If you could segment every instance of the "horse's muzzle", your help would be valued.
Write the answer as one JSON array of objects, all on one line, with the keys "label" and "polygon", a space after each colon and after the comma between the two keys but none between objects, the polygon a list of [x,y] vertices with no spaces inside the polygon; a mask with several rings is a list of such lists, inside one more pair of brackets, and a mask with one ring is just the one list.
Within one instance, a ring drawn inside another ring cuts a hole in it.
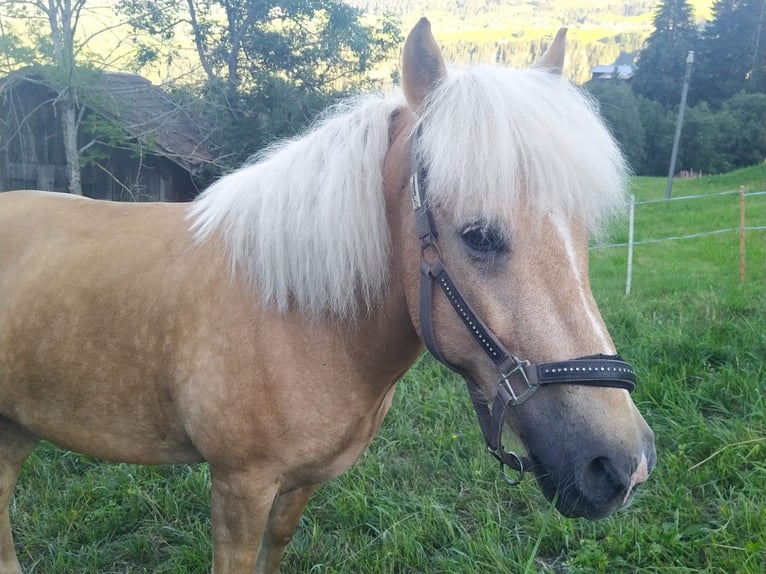
[{"label": "horse's muzzle", "polygon": [[559,464],[558,468],[550,462],[544,462],[534,455],[530,457],[534,474],[542,491],[548,500],[556,500],[556,508],[563,515],[569,517],[582,517],[593,520],[605,518],[630,503],[639,485],[648,478],[656,463],[656,454],[651,431],[647,429],[648,434],[643,442],[642,452],[637,456],[627,455],[619,451],[609,455],[601,453],[596,456],[582,454],[569,463]]}]

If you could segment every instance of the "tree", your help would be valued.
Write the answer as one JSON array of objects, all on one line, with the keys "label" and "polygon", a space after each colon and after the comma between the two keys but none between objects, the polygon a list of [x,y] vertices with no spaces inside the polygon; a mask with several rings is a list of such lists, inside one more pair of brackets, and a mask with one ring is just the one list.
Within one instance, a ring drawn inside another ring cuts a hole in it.
[{"label": "tree", "polygon": [[753,93],[766,93],[766,0],[717,0],[714,6],[714,19],[703,31],[697,45],[693,97],[693,101],[703,100],[713,103],[719,103],[742,91]]},{"label": "tree", "polygon": [[688,51],[693,50],[697,42],[697,34],[693,19],[693,10],[687,0],[664,0],[659,6],[653,20],[654,30],[647,40],[637,62],[637,69],[631,84],[635,93],[660,103],[666,110],[678,104],[680,98]]},{"label": "tree", "polygon": [[[3,121],[7,138],[0,137],[0,152],[6,160],[12,154],[23,162],[46,164],[49,169],[54,161],[61,163],[60,152],[65,156],[66,189],[71,193],[81,195],[83,186],[81,180],[82,169],[90,167],[103,172],[122,187],[126,197],[139,198],[148,168],[141,156],[157,151],[157,138],[185,112],[178,100],[172,100],[175,111],[165,106],[155,118],[143,117],[140,131],[119,125],[125,98],[113,98],[109,92],[115,87],[103,73],[111,67],[134,70],[135,46],[121,29],[115,34],[106,34],[126,24],[115,18],[112,7],[106,15],[103,7],[85,8],[86,0],[0,0],[0,75],[12,75],[2,85]],[[112,159],[126,151],[139,160],[133,172],[112,173]],[[40,177],[36,183],[44,190],[59,186],[60,176]],[[56,118],[45,125],[33,117],[39,111],[53,107]],[[60,139],[55,160],[48,156],[46,143]],[[197,178],[212,162],[199,167],[192,175]],[[33,104],[23,99],[30,89],[34,92]],[[15,85],[38,85],[18,92]],[[29,145],[35,138],[40,147]]]},{"label": "tree", "polygon": [[0,12],[8,18],[0,21],[0,51],[4,57],[0,63],[0,69],[6,74],[22,68],[34,69],[35,75],[44,79],[45,84],[56,93],[53,100],[61,130],[66,165],[67,187],[70,193],[82,195],[81,174],[81,155],[89,147],[87,143],[84,150],[78,146],[85,107],[80,105],[79,93],[88,87],[92,80],[94,71],[105,63],[93,61],[93,55],[87,52],[88,45],[98,36],[120,26],[124,23],[112,21],[110,25],[101,25],[91,34],[80,32],[81,19],[86,13],[95,14],[85,9],[86,0],[0,0]]},{"label": "tree", "polygon": [[[375,25],[362,24],[361,11],[337,0],[291,0],[284,2],[253,0],[186,0],[185,4],[173,0],[120,0],[120,9],[128,15],[135,29],[147,32],[153,37],[165,40],[179,36],[192,37],[201,68],[206,79],[202,92],[208,104],[218,104],[218,108],[206,107],[216,115],[216,124],[227,130],[225,139],[237,147],[221,150],[231,155],[230,162],[237,162],[268,140],[301,129],[318,108],[324,107],[333,94],[366,81],[366,75],[383,61],[389,59],[401,42],[398,22],[384,15]],[[145,54],[159,54],[158,49],[147,47]]]},{"label": "tree", "polygon": [[706,102],[701,102],[688,110],[680,147],[679,169],[687,169],[712,173],[721,173],[729,171],[735,167],[736,160],[730,153],[730,145],[735,139],[738,126],[731,115],[722,111],[713,111]]},{"label": "tree", "polygon": [[[33,49],[26,45],[16,32],[6,28],[2,13],[0,11],[0,74],[5,75],[27,63],[35,60],[35,53]],[[0,6],[4,5],[0,2]]]},{"label": "tree", "polygon": [[674,117],[670,118],[662,105],[657,102],[637,95],[640,116],[645,135],[644,161],[642,165],[635,168],[638,175],[662,176],[667,175],[673,139],[674,127]]},{"label": "tree", "polygon": [[766,93],[745,93],[741,92],[725,102],[721,110],[732,117],[736,126],[736,132],[731,141],[726,143],[735,168],[753,165],[763,162],[766,157]]},{"label": "tree", "polygon": [[634,172],[639,172],[644,169],[645,159],[645,137],[644,128],[640,115],[638,99],[627,84],[621,80],[596,80],[589,82],[585,86],[589,93],[598,101],[600,114],[607,123],[629,161],[630,165]]},{"label": "tree", "polygon": [[[54,104],[59,115],[63,138],[67,172],[68,192],[82,196],[79,154],[77,138],[79,117],[78,116],[75,58],[76,49],[75,36],[85,0],[4,0],[0,6],[15,18],[46,19],[49,38],[38,37],[38,52],[45,55],[55,67],[58,73],[53,78],[57,93]],[[19,44],[17,37],[10,34],[4,37],[7,42]]]}]

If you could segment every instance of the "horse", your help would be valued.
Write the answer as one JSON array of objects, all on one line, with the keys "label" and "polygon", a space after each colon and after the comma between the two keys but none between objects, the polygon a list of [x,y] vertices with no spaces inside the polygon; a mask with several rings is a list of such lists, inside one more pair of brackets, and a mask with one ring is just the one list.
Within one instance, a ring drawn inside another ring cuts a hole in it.
[{"label": "horse", "polygon": [[[275,573],[313,490],[350,467],[379,431],[398,381],[427,347],[438,359],[465,377],[487,444],[504,471],[532,471],[542,491],[564,516],[600,519],[629,504],[637,485],[646,480],[656,461],[653,434],[630,397],[636,374],[619,357],[589,288],[587,239],[623,206],[627,169],[622,154],[588,98],[562,78],[565,29],[532,69],[514,70],[485,65],[448,70],[425,18],[410,31],[403,48],[401,89],[386,95],[359,96],[332,110],[302,136],[274,145],[250,163],[216,181],[191,204],[139,204],[104,202],[62,194],[28,191],[0,195],[0,573],[20,573],[7,510],[20,467],[41,438],[99,459],[151,465],[208,462],[211,476],[212,566],[214,574]],[[526,453],[508,452],[502,444],[503,427],[518,436]]]}]

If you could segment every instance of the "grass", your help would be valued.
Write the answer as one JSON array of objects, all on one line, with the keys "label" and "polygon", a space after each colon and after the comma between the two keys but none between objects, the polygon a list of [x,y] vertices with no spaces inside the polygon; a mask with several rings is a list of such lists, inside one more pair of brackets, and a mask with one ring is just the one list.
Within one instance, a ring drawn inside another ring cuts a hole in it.
[{"label": "grass", "polygon": [[[763,191],[766,187],[766,169],[763,164],[736,170],[725,174],[709,175],[701,178],[689,179],[674,178],[672,189],[672,197],[677,197],[725,191],[733,191],[738,190],[740,186],[744,186],[747,191]],[[631,190],[636,196],[637,200],[643,200],[664,199],[667,182],[666,178],[651,177],[636,177],[632,179]]]},{"label": "grass", "polygon": [[[755,166],[726,174],[691,180],[676,180],[673,185],[673,197],[707,196],[699,199],[664,201],[666,182],[663,178],[634,177],[632,191],[638,204],[635,211],[635,241],[642,242],[718,230],[734,229],[725,233],[646,245],[637,245],[634,252],[633,289],[637,297],[659,297],[687,291],[704,292],[719,284],[732,285],[739,281],[740,267],[740,199],[738,194],[716,195],[721,192],[736,191],[743,185],[748,192],[766,191],[766,166]],[[594,281],[611,282],[610,289],[624,288],[627,262],[627,247],[595,251],[592,258]],[[766,230],[746,232],[746,278],[763,286],[766,282]],[[747,196],[745,203],[746,227],[766,227],[766,195]],[[623,243],[628,241],[627,226],[623,220],[606,242]]]},{"label": "grass", "polygon": [[[284,562],[283,572],[340,573],[551,573],[764,574],[766,561],[766,234],[753,231],[748,237],[748,278],[739,284],[737,233],[636,247],[633,294],[624,296],[625,249],[593,250],[590,268],[594,292],[620,352],[637,367],[640,379],[634,398],[656,434],[659,463],[631,508],[599,523],[566,519],[554,512],[530,480],[513,489],[505,486],[483,444],[463,383],[426,356],[403,379],[381,433],[351,471],[321,487],[310,503]],[[19,556],[28,573],[203,573],[209,571],[211,556],[207,466],[149,467],[105,464],[43,444],[26,463],[11,509]],[[636,221],[637,238],[679,235],[738,220],[736,197],[639,206]],[[674,195],[712,193],[745,184],[750,189],[764,189],[763,166],[720,177],[676,184]],[[634,187],[639,200],[663,196],[665,180],[639,178]],[[766,200],[752,201],[752,225],[766,225]],[[615,238],[626,232],[615,227]]]}]

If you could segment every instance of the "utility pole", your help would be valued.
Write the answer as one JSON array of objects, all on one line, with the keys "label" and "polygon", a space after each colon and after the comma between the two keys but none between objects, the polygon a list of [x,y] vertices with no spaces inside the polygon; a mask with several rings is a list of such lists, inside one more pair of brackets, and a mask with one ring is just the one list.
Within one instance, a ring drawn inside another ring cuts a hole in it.
[{"label": "utility pole", "polygon": [[694,52],[689,50],[686,61],[686,69],[683,82],[682,92],[673,145],[666,189],[665,198],[669,199],[671,196],[673,176],[675,171],[675,167],[684,113],[685,111],[688,89],[692,68],[694,61]]}]

